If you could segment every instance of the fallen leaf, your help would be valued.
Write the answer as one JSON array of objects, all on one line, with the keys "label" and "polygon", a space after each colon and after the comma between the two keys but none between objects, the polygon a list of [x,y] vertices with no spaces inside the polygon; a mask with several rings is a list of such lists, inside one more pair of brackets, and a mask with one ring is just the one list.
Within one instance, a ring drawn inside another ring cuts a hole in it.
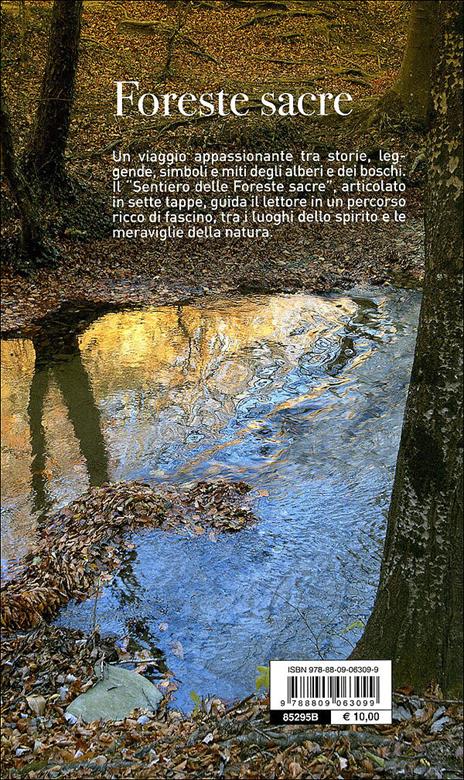
[{"label": "fallen leaf", "polygon": [[46,700],[43,696],[39,695],[33,695],[25,698],[29,707],[35,714],[39,716],[43,715],[46,707]]}]

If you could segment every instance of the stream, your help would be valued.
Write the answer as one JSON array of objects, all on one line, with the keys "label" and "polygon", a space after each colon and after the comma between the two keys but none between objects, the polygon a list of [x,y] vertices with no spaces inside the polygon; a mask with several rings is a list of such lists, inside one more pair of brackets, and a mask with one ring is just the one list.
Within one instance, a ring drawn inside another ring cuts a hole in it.
[{"label": "stream", "polygon": [[[235,534],[193,536],[151,529],[134,533],[117,577],[103,590],[98,603],[98,623],[103,634],[130,635],[140,646],[163,658],[180,683],[174,701],[180,709],[192,709],[191,691],[235,700],[254,691],[257,666],[274,659],[346,658],[372,605],[415,340],[421,294],[408,290],[381,287],[322,297],[303,295],[243,296],[230,299],[204,298],[192,304],[76,316],[29,338],[2,339],[2,570],[8,575],[8,564],[28,551],[46,514],[107,479],[181,484],[220,477],[244,480],[252,486],[251,501],[259,523]],[[90,630],[95,600],[82,603],[71,603],[58,615],[58,624]]]}]

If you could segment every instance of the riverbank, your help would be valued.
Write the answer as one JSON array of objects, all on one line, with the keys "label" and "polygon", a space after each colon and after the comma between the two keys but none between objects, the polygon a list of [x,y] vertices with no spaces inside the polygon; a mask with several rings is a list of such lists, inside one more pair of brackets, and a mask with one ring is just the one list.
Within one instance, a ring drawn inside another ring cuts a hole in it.
[{"label": "riverbank", "polygon": [[[241,702],[230,705],[213,698],[202,702],[193,715],[187,716],[166,706],[170,694],[158,714],[137,713],[124,721],[101,724],[68,723],[64,717],[67,704],[96,680],[93,668],[97,656],[111,658],[110,643],[74,631],[42,625],[32,632],[5,639],[2,648],[3,680],[2,765],[6,777],[36,780],[91,777],[110,778],[284,778],[320,778],[328,779],[417,777],[454,780],[462,776],[462,703],[444,702],[432,696],[421,698],[398,693],[395,697],[393,725],[371,729],[356,727],[350,729],[336,728],[277,727],[269,725],[268,700],[253,695]],[[172,681],[167,676],[164,691],[168,690]]]},{"label": "riverbank", "polygon": [[418,217],[404,224],[345,228],[336,239],[331,229],[305,230],[283,228],[280,236],[265,242],[232,242],[220,245],[213,242],[142,247],[130,242],[118,243],[108,239],[85,244],[64,243],[67,263],[50,270],[41,269],[30,278],[19,275],[6,268],[2,288],[2,334],[17,331],[27,332],[35,322],[66,305],[122,306],[173,303],[207,294],[294,292],[325,293],[357,286],[389,284],[420,286],[423,272],[423,221]]},{"label": "riverbank", "polygon": [[[369,1],[360,14],[356,4],[335,2],[271,3],[271,9],[247,2],[193,2],[186,25],[176,42],[169,73],[161,77],[177,12],[174,3],[131,1],[129,19],[120,2],[85,2],[76,95],[66,157],[69,189],[63,202],[41,201],[45,231],[56,253],[56,266],[34,270],[17,266],[18,215],[3,180],[4,210],[2,232],[2,335],[33,335],[40,331],[59,355],[60,332],[43,324],[56,313],[68,311],[182,303],[203,296],[291,292],[324,293],[371,285],[420,286],[423,272],[424,137],[421,133],[392,121],[368,125],[369,107],[391,87],[401,62],[407,24],[402,3]],[[113,483],[90,491],[62,511],[69,535],[45,518],[41,540],[6,590],[2,652],[2,766],[7,777],[40,780],[65,777],[216,778],[371,778],[422,777],[454,780],[461,775],[462,704],[413,696],[409,690],[395,694],[395,724],[378,729],[277,727],[269,724],[267,699],[253,695],[236,704],[213,697],[197,701],[194,714],[177,712],[171,700],[179,683],[167,669],[158,683],[166,699],[157,715],[141,711],[121,722],[82,724],[65,719],[66,706],[96,681],[95,662],[120,663],[121,636],[99,636],[96,613],[91,634],[47,623],[71,597],[97,594],[129,548],[122,532],[149,524],[171,530],[181,524],[192,537],[239,530],[254,519],[241,509],[211,515],[209,499],[202,518],[180,517],[153,490]],[[364,149],[377,158],[380,149],[408,151],[404,166],[407,195],[407,222],[358,225],[284,225],[274,228],[271,239],[149,242],[112,239],[110,211],[112,148],[135,149],[148,144],[157,149],[321,149]],[[265,121],[254,112],[244,121],[145,121],[117,122],[114,115],[114,79],[135,77],[145,87],[165,91],[246,90],[252,99],[268,90],[297,92],[313,87],[349,92],[360,109],[353,122]],[[46,52],[50,3],[27,2],[24,58],[16,58],[22,28],[17,3],[1,3],[5,91],[19,157],[25,150],[34,117]],[[12,460],[31,446],[29,384],[25,382],[23,431],[11,448]],[[36,409],[35,459],[27,467],[27,480],[50,479],[37,456],[37,433],[44,429],[44,411]],[[43,355],[31,350],[31,374],[40,380],[49,350],[46,342]],[[62,441],[68,434],[59,426],[77,419],[70,413],[54,420]],[[134,651],[139,672],[152,676],[145,656]],[[152,362],[149,386],[159,379],[159,362]],[[120,501],[130,501],[131,519],[120,514]],[[363,420],[383,417],[382,410],[368,408]],[[223,384],[233,394],[232,373],[223,373]],[[353,342],[345,342],[343,360],[351,360]],[[209,372],[212,377],[217,366],[205,350]],[[170,664],[183,652],[177,641]],[[191,332],[185,326],[178,331],[187,342]],[[226,613],[237,637],[241,627]],[[322,468],[315,463],[315,471],[320,481]],[[329,450],[329,436],[320,436]],[[188,675],[183,690],[190,691]]]},{"label": "riverbank", "polygon": [[[119,637],[106,635],[103,639],[96,630],[90,635],[41,623],[33,630],[5,634],[2,653],[4,689],[3,706],[3,764],[9,777],[38,779],[67,777],[216,778],[306,778],[395,778],[400,776],[457,779],[460,775],[459,751],[461,736],[462,704],[439,701],[434,691],[429,698],[414,697],[410,691],[397,692],[394,725],[376,729],[311,729],[270,726],[268,718],[268,702],[253,696],[236,706],[213,697],[201,703],[194,715],[183,715],[168,701],[179,682],[166,672],[161,689],[167,693],[165,704],[159,715],[139,711],[123,722],[87,725],[68,722],[65,718],[65,706],[95,682],[94,663],[103,657],[108,664],[122,660],[117,650]],[[53,522],[46,526],[42,542],[28,557],[29,566],[18,581],[26,595],[27,618],[33,613],[27,602],[36,587],[47,585],[46,578],[57,577],[68,596],[84,590],[82,578],[105,573],[119,560],[118,536],[128,524],[119,507],[124,507],[130,516],[135,510],[134,525],[163,521],[179,527],[175,516],[151,489],[114,484],[90,491],[63,511],[70,533],[62,534]],[[196,521],[183,526],[192,534],[209,533],[228,529],[209,514],[209,493],[205,527]],[[147,663],[141,655],[136,663],[142,673],[148,672]],[[106,548],[102,552],[100,531],[109,531]],[[188,691],[189,677],[181,681]],[[72,571],[81,564],[89,569]]]}]

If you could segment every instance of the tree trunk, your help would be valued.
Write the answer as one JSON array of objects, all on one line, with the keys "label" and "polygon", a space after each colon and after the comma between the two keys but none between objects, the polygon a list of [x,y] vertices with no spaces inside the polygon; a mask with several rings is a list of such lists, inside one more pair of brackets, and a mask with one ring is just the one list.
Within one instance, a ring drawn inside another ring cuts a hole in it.
[{"label": "tree trunk", "polygon": [[0,82],[0,143],[2,160],[5,177],[18,209],[21,221],[21,247],[23,255],[35,261],[42,255],[44,249],[40,221],[27,181],[17,165],[10,119],[4,98],[2,87]]},{"label": "tree trunk", "polygon": [[36,175],[39,182],[46,185],[60,183],[65,176],[64,154],[67,142],[74,96],[75,79],[77,67],[83,0],[54,0],[47,56],[36,120],[27,156],[27,165]]},{"label": "tree trunk", "polygon": [[451,0],[439,2],[440,58],[434,77],[433,94],[435,114],[429,138],[429,173],[426,209],[426,268],[422,309],[388,522],[379,587],[373,612],[351,658],[392,659],[395,686],[412,685],[417,692],[437,683],[445,696],[462,698],[462,610],[463,606],[462,525],[463,496],[462,487],[462,251],[461,229],[463,212],[462,193],[462,77],[460,69],[462,56],[462,4]]},{"label": "tree trunk", "polygon": [[381,103],[389,114],[404,113],[414,124],[426,126],[430,117],[431,107],[431,75],[435,57],[438,26],[438,2],[427,0],[413,0],[411,8],[406,46],[398,78],[390,91],[382,98]]}]

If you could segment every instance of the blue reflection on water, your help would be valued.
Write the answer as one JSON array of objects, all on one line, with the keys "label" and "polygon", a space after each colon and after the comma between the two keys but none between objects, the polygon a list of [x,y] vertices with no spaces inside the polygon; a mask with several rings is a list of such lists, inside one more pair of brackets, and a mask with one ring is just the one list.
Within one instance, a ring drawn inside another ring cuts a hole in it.
[{"label": "blue reflection on water", "polygon": [[[176,701],[181,708],[191,709],[190,691],[233,699],[253,691],[257,666],[272,659],[346,657],[350,650],[344,628],[369,611],[374,592],[380,531],[388,504],[413,353],[420,299],[416,292],[375,290],[351,293],[358,309],[329,338],[321,338],[290,367],[278,345],[280,337],[249,350],[253,371],[245,392],[236,399],[232,414],[214,434],[193,416],[190,428],[180,408],[170,407],[170,423],[179,425],[180,439],[146,447],[144,452],[120,460],[118,478],[185,482],[216,475],[247,480],[254,488],[254,508],[260,523],[235,535],[219,535],[214,542],[207,536],[193,538],[151,530],[134,535],[135,550],[128,558],[123,574],[104,590],[97,610],[101,631],[124,635],[133,617],[143,624],[152,643],[164,651],[168,665],[181,682]],[[60,615],[60,624],[88,629],[92,619],[93,601],[69,605]],[[123,409],[136,427],[141,406],[126,395]],[[173,641],[181,642],[185,658],[176,657],[171,647]],[[107,399],[107,413],[115,414],[116,399]],[[167,623],[167,631],[159,631],[159,623]]]}]

